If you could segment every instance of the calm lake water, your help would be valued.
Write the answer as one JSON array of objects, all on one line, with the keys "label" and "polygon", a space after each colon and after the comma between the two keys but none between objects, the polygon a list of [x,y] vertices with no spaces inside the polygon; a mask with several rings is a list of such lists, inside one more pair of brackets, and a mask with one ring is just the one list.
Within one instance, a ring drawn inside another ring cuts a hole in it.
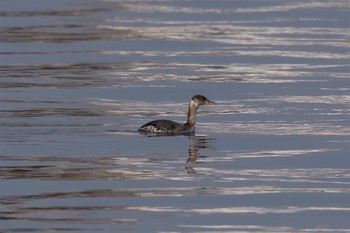
[{"label": "calm lake water", "polygon": [[[266,0],[262,1],[228,0],[185,1],[175,0],[144,1],[88,0],[1,0],[1,143],[0,172],[1,232],[182,232],[211,233],[244,232],[350,232],[350,0],[314,0],[306,1]],[[184,123],[189,100],[195,94],[202,94],[216,102],[216,106],[201,106],[195,136],[149,137],[137,133],[137,128],[150,120],[166,118]]]}]

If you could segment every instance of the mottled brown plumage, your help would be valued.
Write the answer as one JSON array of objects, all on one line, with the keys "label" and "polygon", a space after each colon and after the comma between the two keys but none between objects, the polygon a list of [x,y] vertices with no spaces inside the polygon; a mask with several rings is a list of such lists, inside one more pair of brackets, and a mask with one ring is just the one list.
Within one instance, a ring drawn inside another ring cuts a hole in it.
[{"label": "mottled brown plumage", "polygon": [[216,104],[209,100],[203,95],[196,95],[192,97],[192,98],[189,104],[187,121],[184,125],[170,120],[158,120],[152,121],[140,127],[139,130],[140,132],[148,134],[163,135],[172,135],[187,134],[194,133],[195,127],[197,110],[200,105]]}]

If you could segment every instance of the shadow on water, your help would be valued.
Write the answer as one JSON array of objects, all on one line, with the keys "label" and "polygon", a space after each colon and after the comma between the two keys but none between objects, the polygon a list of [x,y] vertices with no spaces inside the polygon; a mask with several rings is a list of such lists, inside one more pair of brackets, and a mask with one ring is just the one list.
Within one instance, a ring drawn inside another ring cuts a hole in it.
[{"label": "shadow on water", "polygon": [[196,161],[199,160],[204,159],[208,157],[209,156],[204,156],[200,155],[199,150],[213,148],[210,144],[210,141],[215,139],[204,136],[197,136],[194,134],[190,136],[189,135],[190,143],[188,151],[188,158],[187,162],[189,166],[186,167],[187,173],[192,174],[196,173],[195,168],[190,165],[197,163],[201,163],[201,161]]},{"label": "shadow on water", "polygon": [[[192,164],[201,163],[201,161],[196,161],[199,159],[204,159],[209,157],[207,156],[201,156],[199,152],[199,150],[204,149],[214,149],[212,145],[210,145],[210,142],[216,138],[210,138],[212,137],[202,136],[198,136],[194,133],[189,133],[187,134],[180,134],[183,136],[187,136],[189,140],[188,158],[186,162],[189,165],[186,168],[188,174],[192,174],[196,173],[194,167],[190,165]],[[150,137],[164,137],[165,135],[154,134],[144,133],[140,132],[140,134]],[[167,137],[174,137],[179,136],[181,135],[167,135]]]},{"label": "shadow on water", "polygon": [[[20,157],[12,156],[2,156],[3,161],[10,162],[44,164],[48,165],[26,165],[2,166],[0,177],[4,180],[32,180],[67,182],[75,182],[103,180],[119,181],[156,180],[160,182],[166,180],[170,181],[176,179],[186,181],[190,174],[196,174],[194,164],[200,164],[207,156],[200,155],[199,150],[214,148],[210,143],[214,138],[192,134],[187,136],[188,142],[188,158],[174,156],[170,158],[164,154],[156,154],[152,157],[148,157],[128,155],[118,155],[107,157],[91,158],[81,157],[37,156]],[[206,191],[196,187],[180,188],[156,188],[109,188],[72,190],[49,192],[35,192],[31,194],[1,195],[0,202],[7,210],[0,215],[0,219],[7,220],[24,220],[35,222],[63,222],[67,224],[77,223],[86,224],[102,224],[107,223],[127,225],[139,223],[137,219],[131,218],[118,219],[110,216],[97,218],[90,215],[97,211],[103,212],[112,211],[117,213],[135,210],[133,205],[106,205],[95,203],[93,199],[106,198],[131,198],[154,197],[160,196],[169,197],[180,195],[196,195],[214,191]],[[69,202],[80,198],[89,198],[93,204],[87,205],[53,205],[39,204],[44,200],[49,200],[55,203],[65,200]],[[109,133],[123,134],[116,130],[108,130]],[[170,164],[178,164],[172,168]],[[37,201],[40,203],[34,204],[29,204]],[[128,134],[136,132],[123,132]],[[172,137],[176,140],[180,137]],[[78,214],[66,214],[74,212]]]},{"label": "shadow on water", "polygon": [[[154,153],[159,158],[151,157],[145,158],[138,155],[117,155],[105,157],[92,157],[88,158],[83,156],[74,157],[64,156],[1,156],[2,160],[8,162],[44,164],[46,165],[36,165],[2,166],[0,173],[1,179],[28,179],[51,180],[95,180],[99,179],[128,180],[151,179],[157,178],[162,179],[167,179],[172,177],[173,170],[167,170],[164,164],[171,163],[183,164],[189,174],[195,173],[195,169],[193,165],[203,163],[202,159],[209,157],[200,155],[199,151],[205,149],[213,149],[211,142],[216,139],[205,136],[187,135],[189,142],[188,156],[187,160],[180,158],[175,158],[169,159],[161,153]],[[116,135],[137,135],[137,131],[128,131],[108,130],[107,132]],[[59,164],[65,164],[64,166]]]}]

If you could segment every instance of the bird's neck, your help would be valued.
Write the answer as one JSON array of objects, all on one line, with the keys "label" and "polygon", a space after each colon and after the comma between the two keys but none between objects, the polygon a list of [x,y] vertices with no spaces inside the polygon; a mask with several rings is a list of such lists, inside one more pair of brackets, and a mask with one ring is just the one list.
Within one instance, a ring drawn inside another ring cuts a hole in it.
[{"label": "bird's neck", "polygon": [[196,121],[196,119],[197,109],[199,105],[195,102],[192,99],[189,104],[188,112],[188,116],[186,124],[187,125],[191,126],[191,127],[195,125]]}]

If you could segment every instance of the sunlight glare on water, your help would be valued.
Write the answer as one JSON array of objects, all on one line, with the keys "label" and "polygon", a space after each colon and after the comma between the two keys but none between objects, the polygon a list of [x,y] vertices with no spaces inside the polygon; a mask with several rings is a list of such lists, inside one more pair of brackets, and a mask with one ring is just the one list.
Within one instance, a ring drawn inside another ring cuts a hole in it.
[{"label": "sunlight glare on water", "polygon": [[[350,96],[350,25],[349,20],[350,4],[349,0],[273,1],[214,0],[198,1],[164,0],[160,1],[70,0],[57,1],[39,0],[6,0],[1,2],[1,97],[1,162],[0,177],[1,227],[3,232],[216,232],[350,232]],[[189,99],[196,94],[203,94],[218,105],[200,106],[195,136],[149,137],[138,133],[138,128],[149,121],[164,118],[185,123]]]}]

